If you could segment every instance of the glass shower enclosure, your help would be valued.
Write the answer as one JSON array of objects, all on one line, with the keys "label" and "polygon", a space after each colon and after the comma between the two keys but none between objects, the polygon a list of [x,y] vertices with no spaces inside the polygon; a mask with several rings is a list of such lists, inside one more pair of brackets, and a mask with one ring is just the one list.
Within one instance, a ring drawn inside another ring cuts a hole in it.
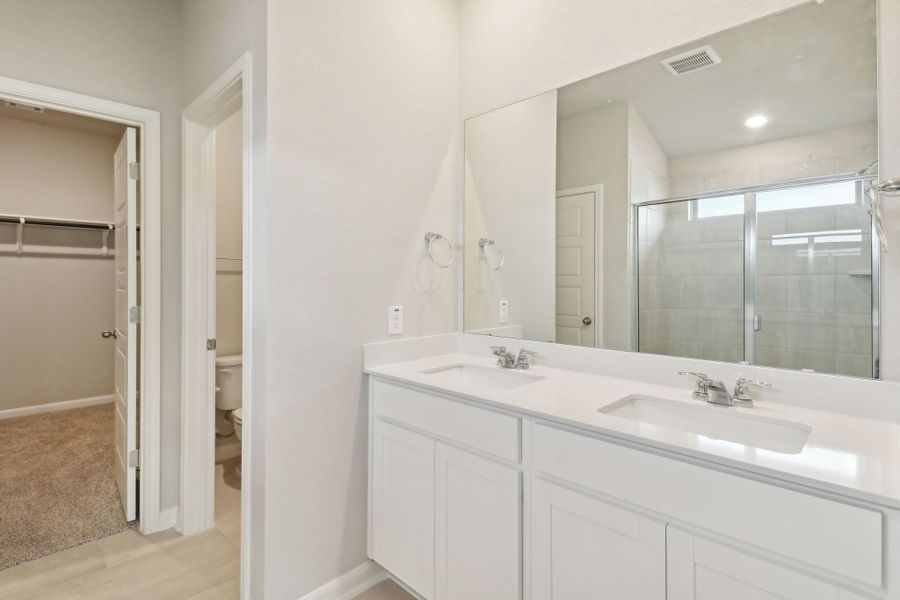
[{"label": "glass shower enclosure", "polygon": [[643,352],[864,377],[878,377],[879,246],[873,232],[864,189],[871,179],[854,178],[763,187],[692,198],[649,202],[637,205],[637,349]]}]

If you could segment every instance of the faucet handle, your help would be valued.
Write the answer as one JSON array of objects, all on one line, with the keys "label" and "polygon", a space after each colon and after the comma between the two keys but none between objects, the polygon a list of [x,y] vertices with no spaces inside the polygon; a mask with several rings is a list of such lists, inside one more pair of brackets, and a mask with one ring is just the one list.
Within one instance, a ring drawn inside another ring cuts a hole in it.
[{"label": "faucet handle", "polygon": [[519,351],[516,363],[516,367],[520,369],[530,369],[529,357],[537,355],[538,353],[534,351],[528,350],[523,348]]},{"label": "faucet handle", "polygon": [[494,354],[506,353],[507,352],[507,348],[506,347],[501,345],[502,346],[491,346],[490,348]]},{"label": "faucet handle", "polygon": [[709,386],[712,381],[705,373],[685,371],[679,371],[678,374],[684,376],[691,376],[697,379],[696,386],[693,393],[693,398],[706,401],[709,397]]},{"label": "faucet handle", "polygon": [[733,395],[735,402],[747,405],[752,405],[752,399],[749,394],[748,387],[753,386],[765,388],[766,387],[771,387],[770,383],[739,376],[736,381]]}]

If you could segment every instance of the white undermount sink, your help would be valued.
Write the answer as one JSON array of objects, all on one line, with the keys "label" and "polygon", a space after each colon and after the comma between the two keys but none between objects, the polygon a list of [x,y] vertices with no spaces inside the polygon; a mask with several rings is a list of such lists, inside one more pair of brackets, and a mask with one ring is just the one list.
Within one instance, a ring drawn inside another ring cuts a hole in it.
[{"label": "white undermount sink", "polygon": [[698,401],[696,405],[646,396],[630,395],[598,410],[602,413],[639,422],[766,450],[788,454],[798,454],[803,448],[812,428],[802,423],[750,414],[746,411],[737,412],[734,408],[711,406]]},{"label": "white undermount sink", "polygon": [[440,383],[448,385],[457,385],[461,384],[496,390],[505,390],[512,389],[540,381],[543,377],[518,371],[504,370],[499,367],[491,367],[467,364],[453,364],[421,371],[436,383]]}]

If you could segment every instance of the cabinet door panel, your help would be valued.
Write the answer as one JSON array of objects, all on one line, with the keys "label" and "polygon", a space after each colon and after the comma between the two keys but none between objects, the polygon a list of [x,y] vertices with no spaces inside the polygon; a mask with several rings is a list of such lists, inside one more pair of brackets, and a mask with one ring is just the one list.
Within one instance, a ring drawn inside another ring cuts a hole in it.
[{"label": "cabinet door panel", "polygon": [[436,597],[440,600],[519,600],[521,596],[521,533],[520,499],[521,473],[517,470],[437,442],[436,450]]},{"label": "cabinet door panel", "polygon": [[731,600],[863,600],[863,597],[828,583],[788,569],[782,566],[684,532],[669,526],[667,534],[668,572],[668,600],[720,600],[724,598]]},{"label": "cabinet door panel", "polygon": [[544,600],[664,600],[666,591],[665,525],[594,498],[536,478],[532,487],[532,574],[533,598]]},{"label": "cabinet door panel", "polygon": [[374,427],[373,468],[373,553],[375,560],[408,585],[427,598],[433,597],[434,583],[434,443],[431,439],[381,421],[376,420]]}]

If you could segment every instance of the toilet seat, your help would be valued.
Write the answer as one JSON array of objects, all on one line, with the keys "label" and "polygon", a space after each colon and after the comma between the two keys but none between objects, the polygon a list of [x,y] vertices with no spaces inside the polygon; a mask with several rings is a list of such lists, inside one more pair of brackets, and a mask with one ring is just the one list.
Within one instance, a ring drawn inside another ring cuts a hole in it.
[{"label": "toilet seat", "polygon": [[238,425],[242,423],[242,408],[237,408],[231,412],[231,418],[234,424]]}]

